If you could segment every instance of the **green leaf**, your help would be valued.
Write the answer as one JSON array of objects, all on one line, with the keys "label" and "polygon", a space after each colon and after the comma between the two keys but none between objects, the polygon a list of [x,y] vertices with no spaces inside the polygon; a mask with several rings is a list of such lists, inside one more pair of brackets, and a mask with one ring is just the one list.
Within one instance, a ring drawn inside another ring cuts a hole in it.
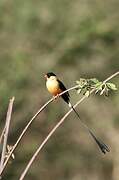
[{"label": "green leaf", "polygon": [[116,89],[117,91],[117,88],[115,84],[111,83],[106,83],[107,87],[110,89],[115,91]]},{"label": "green leaf", "polygon": [[95,78],[93,78],[89,80],[95,84],[99,83],[99,80]]},{"label": "green leaf", "polygon": [[82,82],[80,81],[76,81],[76,85],[77,84],[80,86],[78,87],[77,88],[77,89],[82,88]]},{"label": "green leaf", "polygon": [[77,79],[76,84],[79,84],[80,86],[80,80],[79,82]]},{"label": "green leaf", "polygon": [[100,89],[101,91],[103,83],[104,82],[98,82],[95,86],[96,89]]},{"label": "green leaf", "polygon": [[87,96],[88,98],[90,94],[90,92],[93,88],[95,90],[95,94],[100,93],[98,94],[108,96],[109,94],[108,95],[109,90],[117,90],[117,89],[116,85],[112,83],[108,83],[102,82],[95,78],[89,79],[80,78],[80,80],[75,82],[80,86],[76,89],[78,94],[83,93],[83,95]]},{"label": "green leaf", "polygon": [[86,91],[85,96],[88,97],[89,97],[90,93],[90,91]]},{"label": "green leaf", "polygon": [[82,90],[83,89],[78,89],[77,92],[77,94],[80,94]]}]

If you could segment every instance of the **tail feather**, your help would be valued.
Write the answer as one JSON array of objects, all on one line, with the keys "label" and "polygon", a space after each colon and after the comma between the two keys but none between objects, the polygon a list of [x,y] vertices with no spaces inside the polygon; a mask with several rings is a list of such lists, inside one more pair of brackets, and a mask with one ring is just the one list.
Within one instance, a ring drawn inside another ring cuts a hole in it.
[{"label": "tail feather", "polygon": [[64,93],[62,96],[63,99],[75,113],[78,117],[84,128],[88,131],[91,136],[95,141],[102,152],[102,153],[106,154],[105,153],[110,151],[110,150],[106,144],[105,144],[96,137],[92,131],[93,130],[90,130],[86,124],[84,124],[80,117],[78,113],[72,105],[71,105],[69,97],[69,93],[67,92],[68,93]]},{"label": "tail feather", "polygon": [[87,125],[83,123],[78,113],[71,104],[70,101],[68,104],[71,109],[72,107],[72,109],[78,117],[84,128],[87,129],[92,138],[93,138],[102,152],[102,153],[106,154],[105,153],[110,151],[109,147],[104,143],[97,138],[94,134],[88,127]]}]

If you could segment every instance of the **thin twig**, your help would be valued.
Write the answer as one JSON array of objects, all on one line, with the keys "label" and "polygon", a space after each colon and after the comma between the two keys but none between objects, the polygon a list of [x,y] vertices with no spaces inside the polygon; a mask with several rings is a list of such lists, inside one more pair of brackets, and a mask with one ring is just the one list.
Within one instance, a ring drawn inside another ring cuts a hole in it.
[{"label": "thin twig", "polygon": [[3,144],[2,152],[0,164],[0,173],[1,171],[2,170],[5,158],[6,150],[8,136],[10,123],[12,112],[13,105],[14,99],[14,97],[11,99],[10,100],[7,113],[5,127],[4,137]]},{"label": "thin twig", "polygon": [[[64,117],[63,115],[63,117],[54,127],[46,137],[39,147],[38,147],[37,151],[36,151],[27,165],[21,176],[19,180],[23,180],[28,170],[35,159],[41,150],[50,138],[58,128],[64,121],[73,110],[74,109],[70,109],[65,115]],[[73,106],[74,108],[83,101],[86,97],[87,96],[83,96],[83,98],[82,98]]]},{"label": "thin twig", "polygon": [[5,131],[5,125],[4,127],[1,134],[0,139],[0,145],[2,142]]},{"label": "thin twig", "polygon": [[[26,167],[20,177],[19,180],[23,180],[30,167],[35,159],[38,155],[41,150],[50,138],[55,132],[58,128],[65,120],[68,115],[74,110],[72,109],[70,109],[64,116],[54,127],[47,136],[41,144],[33,155],[29,162],[28,163]],[[115,73],[105,80],[103,82],[105,83],[111,79],[119,74],[119,72],[117,72]],[[83,100],[87,98],[87,96],[84,96],[72,107],[76,108],[76,106],[78,106]],[[96,90],[94,89],[89,93],[91,94]]]},{"label": "thin twig", "polygon": [[[18,138],[16,142],[12,148],[12,149],[7,157],[5,161],[2,169],[0,173],[0,175],[2,175],[10,158],[13,153],[19,144],[21,140],[30,126],[36,118],[46,107],[46,106],[54,100],[54,98],[51,98],[50,100],[43,105],[31,119],[25,127],[22,132]],[[61,93],[58,95],[60,96],[66,92],[77,88],[78,86],[79,88],[79,85],[75,85],[77,86],[72,87]]]},{"label": "thin twig", "polygon": [[[13,153],[19,144],[21,140],[30,126],[38,115],[40,114],[40,112],[46,108],[46,106],[54,100],[54,98],[51,98],[47,103],[43,105],[31,119],[25,127],[20,135],[17,140],[9,154],[8,157],[7,156],[5,163],[4,161],[4,165],[0,175],[3,173],[10,158]],[[75,89],[81,85],[77,85],[73,87],[72,87],[61,93],[58,95],[60,96],[66,92],[71,90]],[[114,77],[119,74],[119,72],[114,73],[112,76],[109,77],[109,78],[113,76]]]},{"label": "thin twig", "polygon": [[106,83],[107,82],[116,76],[119,75],[119,71],[117,71],[117,72],[108,77],[107,79],[102,82]]}]

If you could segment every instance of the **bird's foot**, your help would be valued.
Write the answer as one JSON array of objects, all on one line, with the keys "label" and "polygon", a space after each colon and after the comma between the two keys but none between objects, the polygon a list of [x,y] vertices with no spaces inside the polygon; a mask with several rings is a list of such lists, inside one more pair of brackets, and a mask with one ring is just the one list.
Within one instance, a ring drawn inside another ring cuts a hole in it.
[{"label": "bird's foot", "polygon": [[55,95],[57,96],[53,96],[53,100],[57,100],[55,99],[59,98],[59,94]]}]

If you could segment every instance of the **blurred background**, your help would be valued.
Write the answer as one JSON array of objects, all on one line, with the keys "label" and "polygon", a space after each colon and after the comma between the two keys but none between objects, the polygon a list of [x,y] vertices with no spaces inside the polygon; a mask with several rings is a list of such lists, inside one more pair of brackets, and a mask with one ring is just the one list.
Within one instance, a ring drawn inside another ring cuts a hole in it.
[{"label": "blurred background", "polygon": [[[87,78],[97,78],[100,80],[104,80],[119,69],[119,0],[55,0],[1,0],[0,3],[0,120],[0,133],[4,125],[9,98],[15,95],[15,102],[10,129],[9,140],[9,145],[13,145],[29,120],[45,102],[49,100],[52,96],[46,91],[44,76],[46,72],[52,71],[57,74],[67,87],[72,87],[80,77]],[[57,131],[47,144],[33,164],[28,173],[25,179],[30,180],[98,180],[119,180],[119,93],[116,91],[106,98],[93,95],[76,108],[85,123],[92,128],[97,136],[110,146],[111,152],[105,155],[101,154],[97,146],[87,133],[82,127],[75,114],[71,113],[63,125]],[[68,106],[60,99],[51,104],[39,115],[25,135],[15,152],[15,160],[9,164],[4,174],[3,180],[17,180],[32,155],[48,133],[63,115],[68,111]],[[81,98],[75,91],[70,92],[72,104]],[[119,76],[110,81],[119,85]]]}]

